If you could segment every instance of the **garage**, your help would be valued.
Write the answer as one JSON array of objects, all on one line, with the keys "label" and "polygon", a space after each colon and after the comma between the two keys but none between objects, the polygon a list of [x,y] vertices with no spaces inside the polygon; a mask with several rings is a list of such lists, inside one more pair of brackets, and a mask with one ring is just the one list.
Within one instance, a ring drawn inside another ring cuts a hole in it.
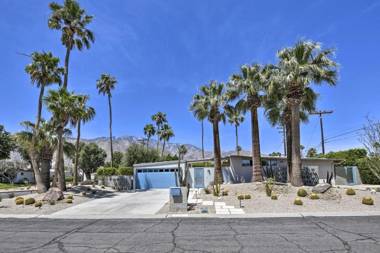
[{"label": "garage", "polygon": [[[178,166],[178,161],[166,161],[164,162],[149,163],[137,164],[134,165],[134,185],[135,189],[145,190],[152,189],[161,189],[173,187],[177,186]],[[185,165],[181,163],[181,167]]]}]

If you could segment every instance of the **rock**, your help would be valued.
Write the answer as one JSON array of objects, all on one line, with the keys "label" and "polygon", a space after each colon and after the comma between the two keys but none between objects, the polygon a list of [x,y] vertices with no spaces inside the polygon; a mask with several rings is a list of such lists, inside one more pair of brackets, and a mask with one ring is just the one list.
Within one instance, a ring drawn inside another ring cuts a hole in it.
[{"label": "rock", "polygon": [[64,199],[64,196],[62,191],[58,188],[50,188],[46,193],[43,198],[43,201],[56,201]]},{"label": "rock", "polygon": [[312,192],[319,193],[323,193],[330,189],[331,187],[331,185],[327,183],[322,183],[318,184],[312,188]]}]

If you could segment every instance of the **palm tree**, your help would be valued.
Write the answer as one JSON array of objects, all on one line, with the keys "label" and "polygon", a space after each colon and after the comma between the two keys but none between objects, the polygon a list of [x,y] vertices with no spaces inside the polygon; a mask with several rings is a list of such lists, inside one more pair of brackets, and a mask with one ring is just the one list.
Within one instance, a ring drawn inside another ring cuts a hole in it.
[{"label": "palm tree", "polygon": [[164,124],[163,124],[161,128],[158,132],[159,139],[163,141],[163,145],[161,155],[161,157],[163,157],[165,148],[165,144],[169,141],[170,138],[174,137],[174,133],[171,127],[166,123]]},{"label": "palm tree", "polygon": [[86,28],[91,22],[94,16],[87,15],[84,9],[82,9],[77,1],[73,0],[65,0],[63,6],[55,2],[50,3],[49,6],[52,12],[50,16],[48,21],[48,25],[50,29],[59,30],[62,32],[61,39],[62,44],[66,47],[66,52],[64,66],[64,75],[63,88],[67,90],[68,80],[68,73],[70,54],[73,49],[76,48],[81,51],[85,46],[88,50],[90,48],[90,44],[94,42],[94,37],[93,32]]},{"label": "palm tree", "polygon": [[261,156],[258,118],[257,110],[261,106],[265,96],[265,92],[268,81],[268,76],[272,67],[269,65],[264,67],[258,64],[251,65],[253,66],[243,65],[241,68],[241,74],[233,75],[230,80],[228,93],[229,99],[234,99],[238,98],[239,100],[236,105],[240,109],[244,112],[249,110],[251,114],[252,149],[252,159],[253,165],[252,182],[257,182],[262,181]]},{"label": "palm tree", "polygon": [[184,186],[186,186],[187,178],[187,166],[185,166],[184,176],[183,177],[181,166],[180,167],[181,162],[184,158],[184,157],[188,151],[185,145],[179,145],[178,148],[178,177],[179,185]]},{"label": "palm tree", "polygon": [[202,103],[198,103],[196,108],[191,108],[191,109],[193,112],[194,117],[199,121],[201,122],[201,143],[202,155],[202,159],[206,158],[205,157],[204,148],[204,121],[207,117],[207,112]]},{"label": "palm tree", "polygon": [[144,134],[147,138],[147,149],[149,148],[149,144],[150,138],[156,134],[156,130],[154,126],[152,125],[154,124],[146,124],[144,128]]},{"label": "palm tree", "polygon": [[239,145],[238,138],[238,128],[240,125],[244,120],[244,116],[242,113],[241,109],[237,106],[227,105],[225,108],[226,115],[230,124],[234,125],[235,129],[236,150],[237,154],[238,156],[241,149]]},{"label": "palm tree", "polygon": [[54,122],[57,122],[57,129],[56,127],[58,143],[57,160],[55,167],[55,176],[56,180],[52,183],[55,187],[58,182],[58,186],[63,192],[66,188],[65,181],[64,166],[62,166],[63,161],[64,143],[64,139],[63,139],[65,127],[70,120],[75,116],[76,112],[76,104],[78,100],[77,95],[67,92],[62,86],[58,91],[50,90],[48,96],[44,98],[44,100],[47,106],[48,110],[52,113]]},{"label": "palm tree", "polygon": [[221,121],[225,122],[225,117],[223,109],[226,103],[227,99],[224,92],[224,83],[218,83],[215,81],[211,81],[209,85],[200,87],[200,94],[194,95],[193,100],[191,104],[190,109],[194,112],[200,108],[204,108],[207,113],[207,117],[213,127],[214,153],[214,167],[215,171],[214,178],[214,185],[223,184],[222,168],[221,159],[221,151],[219,133],[219,122]]},{"label": "palm tree", "polygon": [[102,74],[100,78],[100,79],[97,80],[97,87],[99,94],[107,95],[108,96],[109,114],[109,122],[110,142],[111,163],[111,167],[113,167],[113,154],[112,125],[112,106],[111,99],[112,95],[111,91],[114,89],[117,82],[115,78],[115,77],[112,76],[108,74]]},{"label": "palm tree", "polygon": [[337,81],[337,64],[331,58],[334,51],[332,49],[322,50],[319,43],[308,41],[300,41],[293,47],[283,49],[278,52],[280,73],[282,88],[286,98],[286,103],[289,105],[291,116],[292,150],[291,183],[296,186],[302,185],[301,173],[300,132],[300,107],[305,93],[305,89],[310,88],[312,83],[320,85],[325,82],[329,85],[334,86]]},{"label": "palm tree", "polygon": [[31,56],[32,62],[26,66],[25,70],[30,76],[31,81],[40,89],[38,101],[37,115],[36,122],[31,129],[34,131],[31,137],[31,143],[30,148],[27,149],[31,162],[32,168],[34,172],[36,178],[36,182],[37,188],[39,192],[45,192],[49,187],[44,184],[42,176],[40,172],[38,163],[37,138],[39,134],[42,110],[42,101],[44,94],[45,87],[55,83],[60,84],[61,82],[61,74],[63,73],[63,69],[58,66],[59,62],[59,59],[53,56],[52,53],[42,53],[34,52]]},{"label": "palm tree", "polygon": [[81,96],[77,96],[78,102],[77,100],[75,113],[73,116],[71,120],[72,125],[76,127],[77,129],[77,135],[75,147],[74,175],[73,180],[73,185],[77,185],[78,183],[78,165],[79,159],[80,145],[81,125],[82,123],[86,123],[92,120],[95,116],[95,109],[86,105],[88,100],[89,100],[89,96],[85,95],[79,95]]},{"label": "palm tree", "polygon": [[[162,112],[157,112],[156,114],[152,115],[152,120],[155,122],[156,126],[156,133],[158,134],[163,125],[163,124],[167,123],[167,121],[166,114]],[[159,136],[157,136],[157,152],[159,152],[159,148],[160,140]]]}]

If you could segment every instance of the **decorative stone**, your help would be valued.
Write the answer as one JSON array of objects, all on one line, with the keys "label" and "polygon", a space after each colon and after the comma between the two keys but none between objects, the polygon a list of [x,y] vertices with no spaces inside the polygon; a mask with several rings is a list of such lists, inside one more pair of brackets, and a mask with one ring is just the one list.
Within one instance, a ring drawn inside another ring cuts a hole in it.
[{"label": "decorative stone", "polygon": [[50,188],[46,193],[43,198],[43,201],[56,201],[64,199],[64,195],[62,191],[58,188]]},{"label": "decorative stone", "polygon": [[327,183],[320,183],[313,187],[312,192],[319,193],[323,193],[330,189],[331,187],[331,185]]}]

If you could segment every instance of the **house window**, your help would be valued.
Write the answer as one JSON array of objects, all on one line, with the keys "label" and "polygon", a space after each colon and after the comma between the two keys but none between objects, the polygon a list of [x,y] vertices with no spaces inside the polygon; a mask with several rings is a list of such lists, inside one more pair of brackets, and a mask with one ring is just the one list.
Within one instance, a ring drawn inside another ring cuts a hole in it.
[{"label": "house window", "polygon": [[244,167],[252,166],[252,160],[244,159],[241,161],[241,166]]}]

